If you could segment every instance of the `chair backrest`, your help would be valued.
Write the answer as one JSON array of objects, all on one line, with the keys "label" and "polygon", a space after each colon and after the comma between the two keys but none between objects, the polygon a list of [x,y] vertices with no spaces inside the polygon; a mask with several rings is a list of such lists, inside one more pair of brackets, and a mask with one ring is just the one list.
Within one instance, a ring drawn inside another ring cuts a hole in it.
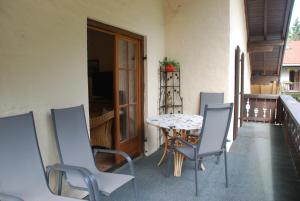
[{"label": "chair backrest", "polygon": [[[1,118],[0,119],[0,189],[1,193],[11,194],[27,200],[39,200],[38,195],[36,194],[45,195],[50,194],[49,188],[48,188],[45,175],[44,168],[41,158],[37,140],[33,116],[32,112],[21,115]],[[31,198],[35,197],[35,199]]]},{"label": "chair backrest", "polygon": [[75,107],[60,109],[52,109],[51,112],[54,125],[57,145],[60,157],[61,163],[71,165],[77,166],[84,167],[92,171],[98,171],[95,165],[94,159],[89,140],[87,127],[86,122],[84,109],[83,105]]},{"label": "chair backrest", "polygon": [[223,147],[224,148],[226,141],[231,120],[233,106],[233,102],[228,104],[210,104],[205,106],[204,118],[201,131],[200,136],[198,147],[198,154],[212,153],[221,151]]},{"label": "chair backrest", "polygon": [[224,93],[212,93],[204,92],[200,92],[200,102],[199,113],[202,117],[204,114],[204,109],[206,104],[223,104],[224,102]]}]

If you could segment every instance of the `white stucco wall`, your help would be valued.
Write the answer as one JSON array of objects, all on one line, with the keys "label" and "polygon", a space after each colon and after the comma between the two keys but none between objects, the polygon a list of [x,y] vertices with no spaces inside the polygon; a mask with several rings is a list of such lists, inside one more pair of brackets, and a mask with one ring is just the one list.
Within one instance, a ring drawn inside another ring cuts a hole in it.
[{"label": "white stucco wall", "polygon": [[200,91],[205,92],[225,92],[225,99],[228,100],[228,67],[229,59],[228,55],[229,49],[229,5],[228,1],[220,0],[208,1],[210,0],[168,0],[166,3],[165,15],[166,21],[166,56],[177,59],[181,64],[181,86],[184,105],[184,113],[195,114],[199,112],[199,95]]},{"label": "white stucco wall", "polygon": [[[177,59],[181,63],[182,83],[182,93],[184,105],[184,112],[194,114],[198,113],[199,109],[199,92],[225,92],[225,102],[234,102],[234,61],[235,49],[238,44],[241,48],[241,52],[245,52],[245,93],[250,93],[250,71],[249,60],[247,52],[247,37],[245,16],[244,9],[244,1],[236,0],[225,1],[221,0],[207,1],[209,0],[165,0],[165,7],[166,29],[165,33],[166,45],[166,56]],[[230,129],[229,138],[233,138],[232,128]]]},{"label": "white stucco wall", "polygon": [[[182,93],[185,113],[196,114],[199,109],[199,91],[218,92],[225,92],[225,102],[233,101],[234,49],[236,45],[240,45],[242,51],[246,52],[246,37],[243,1],[235,0],[226,1],[220,0],[124,0],[117,1],[93,0],[86,1],[80,0],[47,0],[43,1],[35,0],[28,1],[16,0],[0,0],[0,28],[1,32],[0,43],[0,95],[1,99],[0,110],[0,116],[12,115],[30,111],[34,111],[39,143],[45,165],[57,162],[57,155],[50,116],[50,108],[58,108],[84,104],[87,112],[88,104],[87,57],[87,18],[89,18],[134,32],[145,36],[145,51],[148,58],[145,62],[145,118],[158,113],[158,82],[158,62],[165,56],[175,58],[181,63]],[[158,140],[157,129],[145,125],[145,134],[148,141],[145,145],[146,154],[152,154],[158,147]],[[245,92],[250,91],[250,85],[247,80],[250,79],[250,71],[246,68],[245,73]],[[248,61],[246,56],[246,66]]]},{"label": "white stucco wall", "polygon": [[[166,32],[166,55],[178,59],[182,66],[181,70],[182,74],[182,93],[184,104],[184,112],[194,114],[199,111],[199,91],[216,92],[225,92],[225,102],[234,102],[234,48],[239,45],[242,52],[246,52],[245,63],[245,93],[250,92],[250,70],[248,62],[248,55],[246,51],[247,39],[246,27],[243,1],[235,0],[228,1],[218,0],[213,1],[201,0],[191,0],[187,1],[179,0],[174,1],[166,1]],[[229,135],[232,139],[232,128]]]},{"label": "white stucco wall", "polygon": [[[250,83],[251,76],[251,72],[249,60],[249,55],[247,52],[247,31],[244,6],[244,1],[240,0],[230,0],[230,42],[229,59],[228,72],[229,70],[228,77],[228,93],[229,91],[228,98],[228,102],[234,102],[235,70],[235,50],[238,45],[240,48],[240,52],[245,54],[244,61],[244,93],[251,93],[251,81]],[[232,133],[233,129],[232,125],[231,125],[229,138],[232,139],[233,137]]]},{"label": "white stucco wall", "polygon": [[[250,80],[251,76],[251,72],[249,60],[249,55],[247,52],[247,32],[245,14],[244,5],[244,1],[238,0],[230,0],[230,40],[229,67],[230,72],[229,75],[230,88],[234,88],[234,71],[235,53],[235,49],[238,45],[240,48],[242,54],[243,51],[245,55],[244,82],[244,89],[245,93],[250,93],[251,89],[251,85]],[[232,100],[233,102],[234,96],[234,91],[229,89],[230,93],[230,100]]]},{"label": "white stucco wall", "polygon": [[288,68],[281,67],[283,68],[281,68],[280,81],[281,83],[288,82],[290,81]]},{"label": "white stucco wall", "polygon": [[[21,0],[0,0],[0,28],[1,32],[0,43],[0,97],[1,101],[0,108],[0,116],[5,116],[27,112],[33,110],[35,119],[39,143],[43,159],[45,165],[52,164],[58,160],[49,109],[73,106],[81,104],[85,105],[86,110],[88,114],[87,48],[87,18],[93,19],[146,36],[147,41],[145,51],[148,57],[145,63],[145,116],[156,114],[158,110],[157,102],[158,98],[158,61],[164,57],[164,27],[163,0],[123,0],[119,1],[93,0],[86,1],[80,0],[46,0],[42,1],[38,0],[25,1]],[[156,150],[158,142],[156,134],[151,132],[146,128],[148,143],[146,147],[149,153]]]}]

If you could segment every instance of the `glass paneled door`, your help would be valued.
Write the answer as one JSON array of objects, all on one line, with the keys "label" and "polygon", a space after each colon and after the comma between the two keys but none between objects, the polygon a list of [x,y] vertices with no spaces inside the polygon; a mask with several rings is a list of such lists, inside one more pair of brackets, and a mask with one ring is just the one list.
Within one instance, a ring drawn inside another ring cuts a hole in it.
[{"label": "glass paneled door", "polygon": [[[115,106],[116,119],[115,136],[115,141],[116,149],[124,151],[132,156],[137,155],[141,153],[141,106],[141,97],[140,88],[141,84],[140,53],[140,41],[135,39],[119,35],[116,35],[116,54],[115,77],[115,95],[116,99]],[[119,162],[123,160],[121,157],[117,156],[116,161]]]}]

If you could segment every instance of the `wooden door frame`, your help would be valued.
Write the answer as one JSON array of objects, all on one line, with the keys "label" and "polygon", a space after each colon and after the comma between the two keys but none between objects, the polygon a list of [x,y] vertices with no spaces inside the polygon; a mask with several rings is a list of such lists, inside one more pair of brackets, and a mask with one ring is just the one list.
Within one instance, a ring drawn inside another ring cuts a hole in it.
[{"label": "wooden door frame", "polygon": [[144,39],[144,36],[128,31],[117,27],[105,24],[101,22],[96,21],[92,19],[87,19],[87,24],[89,27],[93,27],[96,28],[101,31],[104,32],[108,33],[113,35],[118,34],[124,35],[130,37],[135,38],[142,41],[143,43]]},{"label": "wooden door frame", "polygon": [[[128,108],[127,112],[127,118],[129,121],[130,111],[130,107],[133,103],[130,103],[130,98],[131,90],[129,86],[130,78],[130,73],[133,69],[130,70],[128,60],[127,61],[126,68],[120,68],[118,57],[119,58],[118,52],[119,46],[118,47],[120,41],[126,41],[129,45],[129,43],[136,44],[135,54],[137,54],[136,67],[135,71],[136,83],[137,88],[136,89],[136,100],[135,105],[142,107],[141,100],[141,93],[140,88],[141,84],[141,72],[140,61],[142,57],[140,50],[140,40],[130,37],[125,36],[121,34],[116,34],[115,39],[116,37],[115,44],[115,54],[116,52],[115,59],[115,85],[119,86],[120,71],[125,70],[127,75],[127,81],[126,79],[127,89],[127,103],[120,105],[120,99],[119,88],[115,87],[115,93],[116,99],[115,106],[115,110],[117,113],[123,108]],[[116,114],[115,138],[115,142],[117,147],[121,148],[121,150],[127,152],[125,153],[136,155],[135,151],[141,153],[143,152],[142,147],[142,138],[140,129],[142,124],[141,111],[137,106],[136,115],[136,129],[135,131],[137,135],[134,137],[130,137],[120,142],[120,116]],[[124,158],[116,156],[116,162],[118,163],[123,162]],[[130,135],[130,121],[127,128],[127,134]],[[136,141],[138,143],[138,147],[134,146]],[[127,59],[128,57],[128,45],[127,47]]]},{"label": "wooden door frame", "polygon": [[140,131],[136,132],[140,132],[141,138],[140,146],[141,154],[145,153],[144,152],[144,141],[145,137],[144,130],[144,59],[146,59],[146,57],[144,57],[144,36],[125,30],[120,28],[102,23],[88,18],[87,21],[87,30],[88,28],[116,36],[118,34],[132,38],[133,38],[139,41],[140,45],[139,44],[140,59],[139,63],[140,67],[140,82],[140,90],[139,88],[140,96],[140,103],[141,107],[140,116]]}]

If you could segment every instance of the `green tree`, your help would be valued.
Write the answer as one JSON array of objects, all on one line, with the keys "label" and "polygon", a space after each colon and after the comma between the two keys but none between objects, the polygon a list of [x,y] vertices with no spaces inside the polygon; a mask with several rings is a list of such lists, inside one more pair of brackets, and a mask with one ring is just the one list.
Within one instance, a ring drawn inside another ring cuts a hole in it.
[{"label": "green tree", "polygon": [[289,40],[300,40],[300,22],[298,18],[297,17],[292,27],[290,27],[288,37]]}]

